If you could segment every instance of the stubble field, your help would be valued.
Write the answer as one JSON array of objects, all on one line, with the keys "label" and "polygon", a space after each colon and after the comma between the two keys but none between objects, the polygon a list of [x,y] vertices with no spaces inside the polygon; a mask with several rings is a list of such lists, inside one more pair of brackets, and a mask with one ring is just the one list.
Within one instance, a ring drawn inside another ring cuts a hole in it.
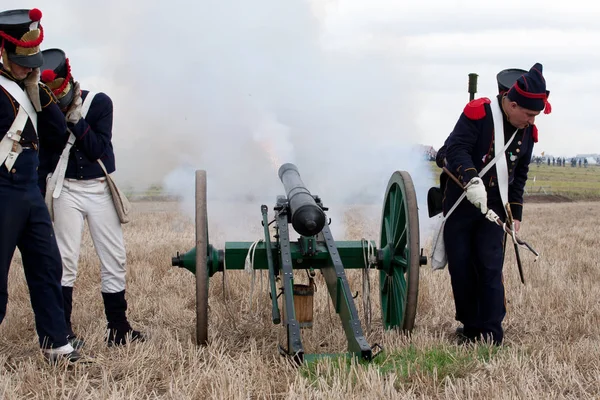
[{"label": "stubble field", "polygon": [[[429,265],[421,268],[416,326],[411,337],[382,330],[377,272],[370,272],[372,312],[371,325],[365,326],[361,271],[348,271],[351,289],[359,294],[355,300],[369,344],[381,344],[385,350],[371,365],[327,359],[305,368],[295,368],[279,355],[277,345],[286,339],[282,327],[272,324],[267,274],[257,273],[252,292],[252,275],[240,270],[217,274],[210,280],[209,347],[199,349],[195,344],[195,280],[191,272],[171,266],[171,256],[194,247],[194,223],[180,211],[176,202],[136,202],[133,222],[124,226],[128,256],[128,285],[129,317],[134,326],[151,336],[147,342],[114,349],[103,345],[105,320],[100,291],[99,265],[89,235],[85,234],[74,298],[73,324],[76,331],[87,341],[84,353],[94,361],[68,369],[64,366],[50,367],[40,355],[28,293],[17,251],[10,273],[8,315],[0,327],[0,398],[5,399],[228,399],[289,398],[358,399],[373,398],[424,399],[515,399],[579,399],[600,397],[600,266],[598,251],[600,202],[526,205],[521,235],[542,254],[535,264],[530,253],[522,252],[526,285],[520,283],[512,248],[508,245],[504,276],[507,306],[505,345],[497,350],[485,346],[463,347],[456,344],[453,332],[457,325],[447,270],[432,272]],[[301,331],[306,352],[329,353],[345,351],[346,340],[321,277],[317,271],[314,328]],[[227,214],[227,206],[219,210],[209,202],[209,241],[221,248],[224,241],[261,239],[260,204],[235,208],[226,229],[215,216]],[[346,224],[343,235],[332,229],[334,238],[353,240],[364,238],[379,241],[379,207],[356,207],[339,211],[339,224]],[[296,271],[297,278],[306,276],[303,271]]]}]

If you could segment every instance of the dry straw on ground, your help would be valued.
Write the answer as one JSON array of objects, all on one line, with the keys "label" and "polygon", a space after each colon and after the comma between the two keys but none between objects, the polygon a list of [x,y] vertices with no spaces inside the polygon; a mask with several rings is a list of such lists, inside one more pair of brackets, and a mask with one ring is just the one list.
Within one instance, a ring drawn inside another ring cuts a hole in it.
[{"label": "dry straw on ground", "polygon": [[[447,270],[432,272],[429,266],[422,267],[416,327],[411,338],[382,331],[376,271],[371,272],[373,323],[365,328],[369,344],[381,343],[387,352],[381,357],[411,349],[422,355],[432,349],[445,357],[447,365],[427,368],[418,360],[361,365],[322,361],[308,372],[293,368],[278,355],[277,344],[286,339],[280,326],[272,325],[267,275],[257,274],[250,304],[252,276],[242,271],[227,271],[224,291],[222,274],[215,275],[210,286],[210,346],[202,348],[195,347],[195,285],[192,273],[170,266],[172,255],[189,250],[194,244],[194,223],[179,212],[176,203],[137,203],[133,222],[124,226],[128,252],[128,292],[130,321],[150,335],[149,342],[111,350],[102,343],[105,322],[100,293],[99,264],[86,232],[75,294],[73,319],[76,330],[87,340],[85,354],[94,358],[94,363],[69,369],[49,367],[39,355],[27,289],[17,251],[10,274],[8,315],[0,327],[0,398],[5,399],[100,399],[309,398],[340,399],[391,398],[506,399],[580,399],[600,397],[600,270],[598,250],[600,203],[533,204],[527,205],[521,234],[542,253],[539,262],[533,263],[530,254],[522,252],[527,284],[521,285],[511,250],[504,266],[508,313],[505,323],[507,345],[482,359],[475,356],[487,350],[457,347],[451,334],[457,325],[453,317],[453,306]],[[327,301],[327,292],[318,273],[314,329],[301,331],[307,352],[343,352],[347,344],[337,316]],[[258,205],[237,210],[232,221],[245,214],[225,231],[215,215],[225,216],[227,210],[210,209],[210,240],[220,247],[225,239],[251,241],[261,238],[260,210]],[[339,230],[333,229],[334,238],[378,240],[379,209],[353,208],[337,214]],[[364,323],[361,271],[348,271],[352,290],[359,293],[355,302]],[[340,233],[342,221],[346,224],[344,233]]]}]

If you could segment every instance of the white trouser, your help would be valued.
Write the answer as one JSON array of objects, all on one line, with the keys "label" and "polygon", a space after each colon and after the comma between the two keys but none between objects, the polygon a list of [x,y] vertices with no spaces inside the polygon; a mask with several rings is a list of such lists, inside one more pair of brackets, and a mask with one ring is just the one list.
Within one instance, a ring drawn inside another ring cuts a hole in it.
[{"label": "white trouser", "polygon": [[54,199],[54,228],[62,259],[63,268],[62,285],[72,287],[75,282],[85,219],[87,219],[91,237],[101,264],[101,276],[102,292],[109,293],[119,292],[125,290],[126,266],[126,253],[121,225],[105,178],[83,180],[65,179],[61,193],[58,199]]}]

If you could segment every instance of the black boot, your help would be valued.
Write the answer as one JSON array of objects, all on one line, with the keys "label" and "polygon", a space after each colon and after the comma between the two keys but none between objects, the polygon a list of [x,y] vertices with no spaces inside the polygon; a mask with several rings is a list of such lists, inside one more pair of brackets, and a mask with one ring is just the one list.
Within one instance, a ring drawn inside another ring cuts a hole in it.
[{"label": "black boot", "polygon": [[125,297],[125,290],[115,293],[106,293],[102,292],[105,308],[106,317],[108,322],[108,335],[107,340],[109,346],[125,344],[128,340],[132,342],[135,341],[144,341],[145,337],[141,332],[133,330],[128,321],[126,316],[127,304]]},{"label": "black boot", "polygon": [[478,329],[466,326],[461,326],[456,329],[455,334],[459,345],[468,344],[474,343],[480,340],[481,331]]},{"label": "black boot", "polygon": [[63,305],[66,325],[68,334],[67,339],[68,341],[75,350],[81,349],[84,345],[84,341],[76,336],[72,329],[71,321],[72,305],[73,291],[73,287],[62,286],[63,301]]}]

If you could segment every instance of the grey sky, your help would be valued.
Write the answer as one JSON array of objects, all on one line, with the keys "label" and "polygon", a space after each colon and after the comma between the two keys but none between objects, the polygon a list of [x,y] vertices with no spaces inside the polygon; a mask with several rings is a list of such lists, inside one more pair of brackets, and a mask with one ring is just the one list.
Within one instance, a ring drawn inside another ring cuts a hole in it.
[{"label": "grey sky", "polygon": [[600,91],[600,11],[597,3],[578,1],[502,1],[423,1],[405,5],[398,1],[359,0],[308,2],[300,0],[210,1],[131,1],[3,0],[3,8],[39,7],[44,15],[42,23],[46,31],[45,47],[62,47],[70,57],[74,75],[86,89],[105,91],[115,102],[114,140],[119,178],[139,186],[163,181],[174,190],[189,187],[193,169],[208,169],[212,191],[269,196],[282,192],[276,173],[277,162],[295,161],[312,190],[340,201],[373,191],[380,197],[393,170],[407,169],[418,183],[420,200],[433,178],[409,146],[419,143],[440,147],[468,100],[467,76],[471,71],[479,74],[478,96],[493,96],[496,92],[495,73],[509,67],[528,69],[536,62],[543,63],[553,112],[538,118],[540,141],[533,152],[567,156],[585,152],[600,152],[599,125],[596,115],[597,96]]}]

